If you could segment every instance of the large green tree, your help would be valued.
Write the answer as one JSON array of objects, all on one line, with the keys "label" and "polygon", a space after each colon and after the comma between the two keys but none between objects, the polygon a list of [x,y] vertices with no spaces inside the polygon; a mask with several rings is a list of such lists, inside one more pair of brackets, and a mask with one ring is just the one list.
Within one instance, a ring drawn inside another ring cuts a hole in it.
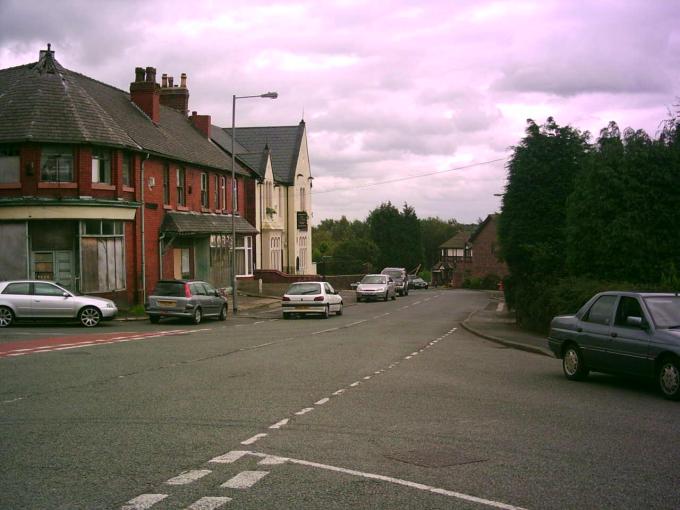
[{"label": "large green tree", "polygon": [[404,267],[411,270],[421,263],[423,254],[420,224],[414,209],[405,203],[402,213],[388,201],[370,212],[366,221],[372,238],[379,250],[376,267]]}]

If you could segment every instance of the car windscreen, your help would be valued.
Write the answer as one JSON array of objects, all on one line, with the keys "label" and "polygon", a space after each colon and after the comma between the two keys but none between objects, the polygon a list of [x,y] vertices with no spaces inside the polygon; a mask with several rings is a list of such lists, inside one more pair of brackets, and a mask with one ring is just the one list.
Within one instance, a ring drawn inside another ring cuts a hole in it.
[{"label": "car windscreen", "polygon": [[321,294],[321,288],[320,284],[316,283],[300,283],[291,285],[286,292],[287,295],[302,295]]},{"label": "car windscreen", "polygon": [[658,296],[656,297],[648,297],[644,298],[645,303],[652,316],[653,320],[657,328],[680,328],[680,296]]},{"label": "car windscreen", "polygon": [[185,297],[185,286],[183,282],[158,282],[155,289],[151,294],[156,296],[179,297]]},{"label": "car windscreen", "polygon": [[382,284],[386,283],[386,277],[377,275],[366,275],[361,281],[362,284]]}]

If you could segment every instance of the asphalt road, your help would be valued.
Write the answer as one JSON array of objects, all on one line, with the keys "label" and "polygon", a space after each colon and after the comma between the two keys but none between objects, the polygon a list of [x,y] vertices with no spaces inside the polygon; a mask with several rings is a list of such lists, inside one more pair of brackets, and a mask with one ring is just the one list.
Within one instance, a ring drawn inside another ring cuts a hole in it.
[{"label": "asphalt road", "polygon": [[399,509],[562,508],[677,508],[680,503],[679,451],[680,407],[659,397],[651,384],[596,374],[584,383],[569,382],[562,376],[559,360],[503,347],[471,335],[458,325],[469,313],[488,304],[484,292],[431,290],[414,292],[394,302],[364,303],[347,307],[342,317],[280,321],[277,311],[263,312],[260,318],[236,318],[194,326],[169,320],[156,327],[146,323],[107,323],[93,332],[73,326],[20,326],[0,332],[0,346],[19,343],[29,346],[21,355],[0,358],[0,509],[175,509],[390,508]]}]

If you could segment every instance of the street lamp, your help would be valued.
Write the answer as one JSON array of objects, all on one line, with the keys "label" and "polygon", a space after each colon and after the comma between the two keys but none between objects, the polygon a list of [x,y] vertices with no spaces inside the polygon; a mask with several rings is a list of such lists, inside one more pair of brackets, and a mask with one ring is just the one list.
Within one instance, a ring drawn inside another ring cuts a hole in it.
[{"label": "street lamp", "polygon": [[235,218],[237,207],[237,188],[235,170],[235,112],[237,99],[252,98],[266,98],[275,99],[279,96],[277,92],[268,92],[260,95],[242,96],[233,95],[232,114],[231,147],[231,159],[232,167],[231,171],[232,185],[232,238],[231,243],[232,273],[232,301],[233,313],[236,314],[238,309],[237,302],[237,289],[236,266],[235,252],[236,242],[236,235]]}]

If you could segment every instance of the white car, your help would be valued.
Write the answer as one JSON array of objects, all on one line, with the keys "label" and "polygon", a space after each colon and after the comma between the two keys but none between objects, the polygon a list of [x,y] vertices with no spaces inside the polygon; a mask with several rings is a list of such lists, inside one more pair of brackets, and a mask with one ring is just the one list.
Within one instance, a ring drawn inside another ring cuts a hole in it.
[{"label": "white car", "polygon": [[0,282],[0,327],[8,327],[16,320],[77,320],[85,327],[95,327],[103,320],[110,320],[114,318],[118,311],[114,302],[108,299],[92,296],[80,295],[68,290],[53,282],[41,280],[18,280]]},{"label": "white car", "polygon": [[357,302],[373,299],[386,301],[389,299],[396,300],[396,291],[393,279],[389,275],[375,274],[369,274],[364,276],[356,288],[356,296]]},{"label": "white car", "polygon": [[343,312],[343,303],[342,298],[336,290],[327,282],[309,281],[311,282],[297,282],[292,284],[285,293],[282,299],[282,315],[284,319],[288,319],[294,314],[319,314],[324,318],[328,318],[331,312],[341,316]]}]

